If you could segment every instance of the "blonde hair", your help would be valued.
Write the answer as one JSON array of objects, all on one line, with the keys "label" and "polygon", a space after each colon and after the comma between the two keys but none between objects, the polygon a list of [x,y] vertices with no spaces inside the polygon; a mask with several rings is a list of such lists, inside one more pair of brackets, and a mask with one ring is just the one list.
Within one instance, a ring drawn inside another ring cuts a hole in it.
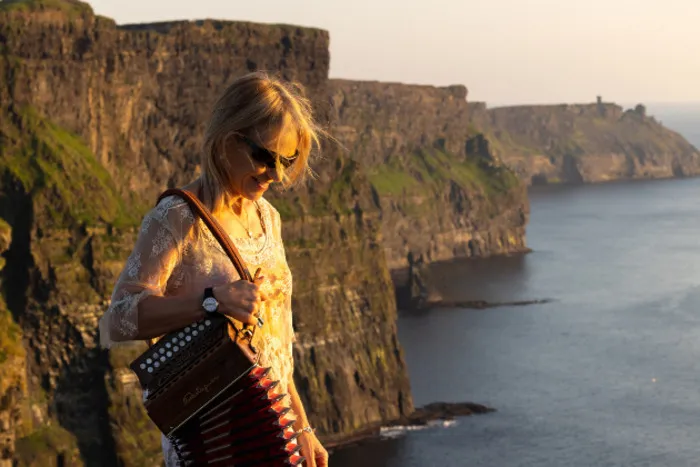
[{"label": "blonde hair", "polygon": [[220,157],[228,139],[236,134],[243,134],[248,136],[265,126],[271,127],[276,125],[282,128],[291,126],[296,130],[298,138],[298,155],[296,161],[286,170],[282,170],[278,161],[277,167],[283,186],[287,187],[304,179],[307,174],[311,174],[309,166],[309,156],[314,145],[320,149],[320,137],[326,134],[314,121],[311,103],[304,95],[304,89],[300,84],[293,82],[285,82],[264,72],[258,71],[239,77],[228,86],[214,104],[204,138],[201,171],[203,186],[203,202],[213,211],[217,211],[230,194],[227,190],[227,182],[226,161]]}]

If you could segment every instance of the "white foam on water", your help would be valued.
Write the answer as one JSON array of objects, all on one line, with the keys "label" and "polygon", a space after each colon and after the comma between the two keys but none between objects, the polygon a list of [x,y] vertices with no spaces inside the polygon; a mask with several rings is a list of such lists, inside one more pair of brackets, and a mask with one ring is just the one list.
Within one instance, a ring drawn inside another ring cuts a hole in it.
[{"label": "white foam on water", "polygon": [[380,437],[384,439],[394,439],[405,435],[407,432],[418,431],[430,428],[449,428],[456,425],[456,420],[436,420],[428,422],[426,425],[410,425],[404,426],[400,425],[394,426],[389,426],[380,428]]}]

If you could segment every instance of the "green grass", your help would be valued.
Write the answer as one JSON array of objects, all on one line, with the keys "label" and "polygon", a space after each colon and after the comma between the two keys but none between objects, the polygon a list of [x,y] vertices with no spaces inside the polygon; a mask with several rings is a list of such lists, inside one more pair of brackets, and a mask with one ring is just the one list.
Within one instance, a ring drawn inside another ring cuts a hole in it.
[{"label": "green grass", "polygon": [[118,227],[135,225],[138,221],[133,208],[129,208],[119,194],[111,176],[79,138],[41,116],[31,108],[25,108],[20,113],[20,129],[6,125],[1,129],[4,136],[0,145],[0,172],[8,172],[23,185],[25,191],[31,194],[55,227],[67,226],[76,222],[91,225],[107,223]]},{"label": "green grass", "polygon": [[25,352],[22,344],[21,331],[20,327],[16,324],[11,314],[7,309],[4,303],[0,297],[0,388],[7,377],[3,364],[13,357],[19,357],[24,358]]},{"label": "green grass", "polygon": [[[16,466],[31,466],[54,465],[59,455],[63,455],[66,461],[75,460],[78,449],[76,437],[56,423],[44,426],[38,430],[16,441],[15,454]],[[67,465],[75,465],[71,463]]]},{"label": "green grass", "polygon": [[476,158],[459,158],[442,151],[434,149],[421,149],[399,160],[394,160],[374,168],[369,173],[369,180],[380,195],[422,194],[428,192],[443,189],[450,182],[456,182],[465,188],[478,190],[489,196],[502,194],[514,187],[519,183],[516,175],[506,168],[490,166],[480,159]]}]

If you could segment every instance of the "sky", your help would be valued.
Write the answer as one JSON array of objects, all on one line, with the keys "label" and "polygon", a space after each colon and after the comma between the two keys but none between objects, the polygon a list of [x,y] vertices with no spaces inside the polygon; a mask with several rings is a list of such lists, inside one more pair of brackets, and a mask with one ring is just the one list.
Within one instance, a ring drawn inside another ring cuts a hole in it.
[{"label": "sky", "polygon": [[88,0],[96,13],[116,20],[118,24],[205,18],[291,24],[321,28],[330,31],[331,77],[435,85],[463,84],[469,88],[469,101],[485,101],[491,106],[504,105],[595,101],[597,95],[618,103],[673,103],[700,102],[700,0],[463,0],[221,0]]}]

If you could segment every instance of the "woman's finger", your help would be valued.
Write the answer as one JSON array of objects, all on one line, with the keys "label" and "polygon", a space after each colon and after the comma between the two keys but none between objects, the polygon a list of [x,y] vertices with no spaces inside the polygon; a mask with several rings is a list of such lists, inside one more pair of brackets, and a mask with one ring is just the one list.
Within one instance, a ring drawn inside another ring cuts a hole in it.
[{"label": "woman's finger", "polygon": [[229,310],[227,310],[224,314],[243,323],[250,324],[257,324],[257,318],[250,312],[242,308],[238,307],[234,307]]},{"label": "woman's finger", "polygon": [[317,467],[328,467],[328,453],[324,450],[319,451],[321,452],[317,452],[317,456],[318,456],[316,460]]}]

